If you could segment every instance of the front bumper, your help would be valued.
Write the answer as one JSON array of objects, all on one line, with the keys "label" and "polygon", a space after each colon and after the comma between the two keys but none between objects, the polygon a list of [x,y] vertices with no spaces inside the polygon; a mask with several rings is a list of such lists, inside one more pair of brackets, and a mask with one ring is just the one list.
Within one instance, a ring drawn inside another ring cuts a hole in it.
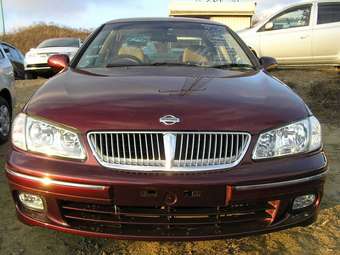
[{"label": "front bumper", "polygon": [[48,65],[47,63],[45,64],[34,64],[28,65],[25,67],[25,71],[27,72],[30,71],[34,71],[38,72],[36,71],[46,72],[52,70]]},{"label": "front bumper", "polygon": [[[249,180],[239,168],[239,176],[235,176],[233,170],[214,173],[185,176],[146,175],[115,173],[107,169],[101,169],[108,172],[112,178],[100,178],[100,170],[96,178],[80,178],[76,174],[62,177],[52,174],[54,166],[50,163],[51,169],[48,174],[37,174],[37,170],[44,166],[44,159],[40,158],[40,165],[35,161],[39,156],[26,156],[26,161],[21,160],[22,152],[11,151],[7,167],[7,175],[15,202],[19,219],[29,225],[45,227],[56,230],[80,235],[121,239],[154,240],[202,240],[228,238],[275,231],[295,226],[308,225],[316,219],[323,191],[323,187],[326,175],[327,163],[325,156],[321,152],[299,158],[275,160],[273,164],[267,162],[252,164],[260,167],[264,164],[270,164],[272,172],[278,170],[280,165],[290,166],[290,171],[300,172],[299,177],[291,178],[283,177],[263,180],[263,176],[258,175],[256,180]],[[36,194],[44,197],[47,209],[43,212],[30,211],[18,202],[18,191]],[[291,206],[295,197],[307,194],[316,194],[317,198],[313,205],[299,211],[292,211]],[[97,166],[87,164],[84,174],[88,176],[87,172],[95,171]],[[56,160],[59,165],[63,165],[61,160]],[[31,169],[23,169],[24,164]],[[75,168],[78,163],[72,163]]]},{"label": "front bumper", "polygon": [[42,55],[43,56],[38,55],[37,56],[27,57],[26,56],[25,63],[25,71],[46,71],[51,69],[48,65],[48,56]]}]

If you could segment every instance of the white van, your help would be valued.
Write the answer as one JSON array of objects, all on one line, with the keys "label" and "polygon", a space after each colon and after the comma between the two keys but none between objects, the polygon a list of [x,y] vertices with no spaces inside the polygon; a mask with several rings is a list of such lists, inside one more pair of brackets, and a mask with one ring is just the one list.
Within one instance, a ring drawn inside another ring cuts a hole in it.
[{"label": "white van", "polygon": [[340,66],[340,0],[314,0],[292,5],[274,15],[262,22],[260,22],[253,27],[239,32],[240,36],[254,52],[258,57],[269,56],[276,58],[279,64],[284,65],[331,65]]}]

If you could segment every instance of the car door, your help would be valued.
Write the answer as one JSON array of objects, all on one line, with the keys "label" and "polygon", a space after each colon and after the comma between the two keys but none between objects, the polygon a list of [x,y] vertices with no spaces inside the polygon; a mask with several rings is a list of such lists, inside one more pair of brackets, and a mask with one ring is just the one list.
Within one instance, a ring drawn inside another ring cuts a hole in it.
[{"label": "car door", "polygon": [[275,16],[264,25],[259,31],[260,37],[260,42],[261,56],[268,56],[275,57],[280,64],[299,64],[312,62],[311,38],[312,32],[311,20],[312,12],[312,4],[306,4],[293,7],[286,10]]},{"label": "car door", "polygon": [[14,80],[14,74],[12,65],[10,61],[6,56],[4,50],[3,51],[1,44],[0,47],[0,88],[7,87],[7,88],[11,88]]},{"label": "car door", "polygon": [[13,47],[9,47],[10,53],[10,54],[12,57],[13,64],[15,65],[16,70],[17,78],[23,79],[25,76],[24,59],[23,55],[15,48]]},{"label": "car door", "polygon": [[340,2],[323,2],[318,4],[318,12],[317,17],[316,24],[313,30],[312,43],[312,50],[315,62],[322,64],[340,64],[340,44],[339,40],[340,36]]}]

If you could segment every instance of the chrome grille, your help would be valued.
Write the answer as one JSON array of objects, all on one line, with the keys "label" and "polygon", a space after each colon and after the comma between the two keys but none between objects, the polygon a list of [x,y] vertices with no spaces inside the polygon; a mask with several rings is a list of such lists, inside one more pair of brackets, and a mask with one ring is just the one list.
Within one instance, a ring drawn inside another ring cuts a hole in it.
[{"label": "chrome grille", "polygon": [[230,168],[238,164],[242,159],[248,148],[250,141],[250,135],[247,133],[242,133],[230,132],[226,133],[214,132],[92,132],[88,134],[88,140],[94,155],[99,162],[106,167],[127,170],[156,171],[200,171]]}]

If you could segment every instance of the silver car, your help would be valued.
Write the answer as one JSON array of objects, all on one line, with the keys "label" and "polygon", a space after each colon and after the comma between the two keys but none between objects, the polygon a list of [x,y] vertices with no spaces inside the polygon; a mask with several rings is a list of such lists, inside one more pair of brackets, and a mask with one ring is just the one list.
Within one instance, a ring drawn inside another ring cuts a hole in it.
[{"label": "silver car", "polygon": [[12,65],[5,52],[0,44],[0,145],[8,140],[10,132],[13,109],[15,104],[14,89],[14,84],[15,80],[14,77],[14,73]]}]

